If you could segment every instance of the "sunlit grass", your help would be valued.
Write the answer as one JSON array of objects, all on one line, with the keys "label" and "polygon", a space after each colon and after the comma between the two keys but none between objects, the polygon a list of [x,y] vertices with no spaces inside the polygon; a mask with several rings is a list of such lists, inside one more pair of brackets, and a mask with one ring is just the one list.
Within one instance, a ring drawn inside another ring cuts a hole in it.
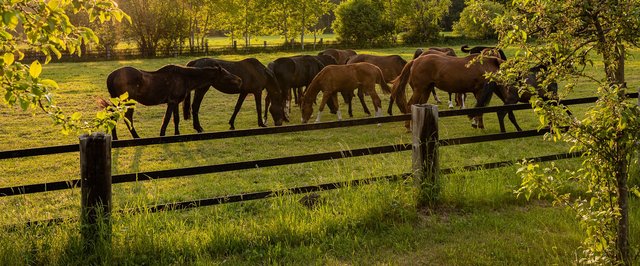
[{"label": "sunlit grass", "polygon": [[[442,207],[426,214],[415,210],[413,181],[389,182],[318,193],[325,201],[316,209],[307,209],[299,203],[300,195],[289,195],[270,199],[165,213],[114,216],[111,251],[103,256],[112,264],[344,264],[527,265],[572,264],[582,234],[575,224],[573,214],[543,201],[529,202],[514,196],[513,191],[520,181],[513,167],[476,172],[461,172],[443,177]],[[363,148],[411,142],[411,136],[400,123],[389,123],[378,127],[374,125],[316,131],[117,149],[113,151],[113,174],[119,174],[207,165]],[[263,191],[411,172],[411,151],[389,154],[318,162],[114,185],[113,198],[114,209],[140,208],[150,205],[222,196],[252,191]],[[84,257],[77,222],[68,222],[61,225],[0,230],[0,264],[35,264],[86,265],[96,257]],[[160,59],[116,61],[85,63],[57,63],[45,65],[43,76],[57,80],[61,88],[54,93],[65,112],[81,112],[87,119],[96,113],[95,97],[108,97],[104,80],[112,70],[127,65],[153,71],[167,64],[184,64],[195,57],[176,57]],[[537,137],[513,140],[443,147],[441,151],[441,166],[445,168],[566,152],[568,145],[546,142]],[[63,136],[46,116],[0,105],[0,150],[7,150],[78,143],[77,136]],[[0,224],[20,224],[26,221],[64,217],[78,217],[80,201],[79,189],[0,198]],[[72,153],[0,161],[0,187],[79,179],[78,154]],[[202,103],[201,122],[207,132],[226,130],[237,95],[225,95],[211,88]],[[465,116],[440,119],[440,139],[498,133],[496,114],[487,114],[485,118],[486,130],[473,130]],[[138,131],[144,137],[157,137],[165,106],[139,106],[134,117]],[[255,128],[257,123],[253,97],[248,96],[235,122],[238,129]],[[410,59],[417,46],[383,49],[358,50],[359,53],[394,54]],[[264,65],[290,52],[246,55],[225,55],[216,57],[233,61],[256,56]],[[640,61],[633,59],[627,62],[627,81],[631,87],[638,87]],[[531,110],[515,112],[523,129],[533,129],[539,125]],[[632,204],[632,233],[637,244],[640,213],[636,199]],[[594,86],[582,83],[569,98],[594,96]],[[190,122],[182,120],[180,125],[182,134],[195,133]],[[299,124],[300,110],[292,108],[292,124]],[[119,126],[120,138],[130,139],[123,122]],[[356,118],[365,117],[359,104],[353,104]],[[568,160],[561,163],[569,169],[575,168],[578,160]],[[579,116],[589,105],[584,105],[571,108]],[[323,121],[337,120],[334,115],[325,115]],[[447,99],[445,92],[438,92],[441,99]],[[386,108],[388,96],[381,94]],[[491,105],[502,105],[495,97]],[[473,106],[475,100],[469,99],[466,105]],[[507,131],[515,130],[507,121]],[[441,110],[447,109],[445,103],[438,106]],[[597,65],[588,71],[600,71]]]}]

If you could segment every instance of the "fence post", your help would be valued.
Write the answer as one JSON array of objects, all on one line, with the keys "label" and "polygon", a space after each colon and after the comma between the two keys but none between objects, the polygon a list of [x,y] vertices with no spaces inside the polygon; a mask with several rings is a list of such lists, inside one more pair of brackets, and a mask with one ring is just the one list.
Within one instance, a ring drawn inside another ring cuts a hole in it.
[{"label": "fence post", "polygon": [[412,105],[412,121],[413,143],[412,168],[416,184],[418,188],[417,203],[417,208],[431,207],[438,201],[440,191],[438,147],[438,109],[436,105],[424,104]]},{"label": "fence post", "polygon": [[111,205],[111,189],[112,185],[111,166],[111,145],[112,137],[103,133],[95,133],[90,135],[85,134],[79,137],[80,143],[81,190],[81,234],[84,245],[87,252],[91,252],[103,244],[110,244],[111,238],[111,225],[110,221]]},{"label": "fence post", "polygon": [[264,41],[264,47],[266,50],[267,46],[267,41]]}]

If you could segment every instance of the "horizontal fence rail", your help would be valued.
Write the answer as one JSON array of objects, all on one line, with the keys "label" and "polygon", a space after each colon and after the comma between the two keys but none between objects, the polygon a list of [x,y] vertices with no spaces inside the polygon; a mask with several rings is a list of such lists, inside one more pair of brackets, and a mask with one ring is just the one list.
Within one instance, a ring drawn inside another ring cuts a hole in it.
[{"label": "horizontal fence rail", "polygon": [[[181,177],[224,172],[287,165],[322,161],[372,155],[405,151],[408,151],[412,149],[411,143],[399,144],[332,152],[259,160],[184,168],[144,172],[114,175],[112,177],[113,184],[148,180]],[[526,131],[503,133],[466,137],[446,139],[439,140],[439,145],[444,146],[449,146],[521,138],[544,135],[547,131],[530,130]],[[54,182],[39,184],[0,188],[0,197],[76,188],[79,184],[79,179]]]},{"label": "horizontal fence rail", "polygon": [[[119,140],[113,141],[113,148],[117,148],[164,144],[208,140],[264,135],[273,134],[297,132],[353,126],[367,125],[381,123],[398,122],[410,120],[412,116],[409,114],[381,117],[328,122],[300,125],[250,129],[192,134],[124,140]],[[78,152],[79,148],[77,144],[64,145],[16,150],[4,151],[0,151],[0,160],[18,158],[74,152]],[[519,104],[452,110],[444,110],[439,112],[439,117],[449,117],[501,111],[509,111],[531,109],[530,104],[523,103]],[[572,105],[590,103],[597,101],[598,97],[588,97],[584,98],[570,99],[560,101],[564,105]],[[635,92],[626,94],[630,98],[637,98],[639,93]]]},{"label": "horizontal fence rail", "polygon": [[[316,185],[298,187],[274,191],[262,191],[230,195],[211,198],[161,204],[146,207],[143,209],[123,209],[115,211],[122,214],[132,214],[144,212],[157,212],[175,210],[184,210],[202,207],[262,199],[273,197],[277,195],[300,194],[337,189],[345,187],[354,187],[369,184],[383,180],[395,181],[409,179],[412,175],[411,172],[381,177],[373,177],[347,181],[320,184]],[[462,171],[472,171],[487,170],[508,167],[524,160],[528,161],[543,162],[553,161],[563,159],[568,159],[580,157],[583,152],[572,152],[526,158],[520,160],[510,160],[498,162],[479,164],[450,168],[440,169],[441,173],[447,175]],[[56,218],[52,219],[26,222],[26,226],[34,226],[58,224],[64,222],[77,221],[77,218]],[[22,225],[12,225],[16,228]]]}]

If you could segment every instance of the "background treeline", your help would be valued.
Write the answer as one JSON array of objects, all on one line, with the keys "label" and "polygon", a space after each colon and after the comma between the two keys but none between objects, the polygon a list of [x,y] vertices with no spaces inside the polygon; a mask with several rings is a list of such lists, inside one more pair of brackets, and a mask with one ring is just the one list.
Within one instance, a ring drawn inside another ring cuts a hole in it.
[{"label": "background treeline", "polygon": [[453,31],[468,38],[486,39],[496,36],[490,24],[491,19],[503,10],[504,1],[474,1],[472,5],[461,0],[258,0],[116,0],[122,10],[131,16],[132,23],[89,23],[87,18],[80,15],[72,16],[71,20],[77,24],[93,28],[100,39],[100,47],[91,48],[110,51],[120,44],[128,44],[138,49],[143,56],[154,56],[158,51],[169,49],[203,50],[208,44],[207,38],[213,36],[228,36],[230,45],[235,42],[244,47],[249,47],[257,41],[256,36],[279,36],[283,45],[298,45],[304,49],[305,43],[317,44],[319,34],[334,33],[338,42],[356,47],[396,43],[400,39],[406,44],[416,44],[439,40],[442,31]]}]

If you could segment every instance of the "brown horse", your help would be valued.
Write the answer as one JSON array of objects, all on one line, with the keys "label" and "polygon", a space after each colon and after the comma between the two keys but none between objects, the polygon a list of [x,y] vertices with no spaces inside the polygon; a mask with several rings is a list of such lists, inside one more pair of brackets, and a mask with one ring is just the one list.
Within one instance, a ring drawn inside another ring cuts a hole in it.
[{"label": "brown horse", "polygon": [[[377,66],[364,62],[345,65],[331,65],[324,68],[313,80],[303,95],[301,107],[302,111],[302,123],[307,123],[313,112],[313,103],[321,90],[323,95],[319,108],[316,122],[320,122],[322,112],[326,103],[331,99],[337,108],[338,105],[336,94],[341,91],[352,91],[358,88],[371,96],[376,112],[376,117],[381,116],[381,101],[375,90],[375,84],[379,84],[385,93],[389,93],[390,89],[384,80],[382,72]],[[338,119],[341,120],[341,114],[337,110]]]},{"label": "brown horse", "polygon": [[[442,47],[431,47],[425,50],[419,47],[414,54],[413,60],[417,58],[417,57],[429,54],[436,54],[450,56],[457,57],[456,53],[452,48]],[[466,98],[466,94],[456,93],[455,98],[456,106],[460,106],[462,108],[466,107],[464,103]],[[435,89],[431,92],[434,97],[434,99],[438,104],[441,103],[440,99],[438,98]],[[454,108],[452,97],[452,93],[449,93],[449,103],[448,101],[449,108]]]},{"label": "brown horse", "polygon": [[[401,72],[407,62],[401,57],[397,55],[382,56],[366,54],[359,54],[349,58],[346,64],[351,64],[361,62],[367,62],[375,65],[380,68],[383,74],[384,80],[385,78],[385,83],[389,83],[397,77]],[[359,89],[357,94],[365,113],[369,115],[371,114],[365,102],[364,97],[364,93]],[[345,101],[349,107],[349,114],[352,118],[352,108],[351,101],[352,95],[344,94]],[[350,95],[351,97],[345,97]]]},{"label": "brown horse", "polygon": [[[241,86],[242,80],[216,64],[206,68],[197,68],[174,65],[167,65],[156,71],[149,72],[130,67],[119,68],[108,75],[107,86],[109,93],[112,99],[128,92],[129,98],[147,106],[166,103],[167,107],[159,135],[164,137],[166,128],[172,115],[175,128],[175,134],[179,136],[179,111],[178,104],[183,101],[190,91],[201,87],[220,86],[237,89]],[[125,114],[128,128],[134,138],[139,138],[133,124],[133,109],[129,109]],[[104,108],[111,104],[102,98],[99,102]],[[116,128],[112,130],[112,139],[117,139]]]},{"label": "brown horse", "polygon": [[354,56],[357,54],[355,51],[348,49],[344,50],[338,49],[329,48],[331,49],[326,49],[317,54],[320,55],[329,55],[335,58],[338,65],[339,64],[344,64],[348,61],[349,57]]},{"label": "brown horse", "polygon": [[[494,82],[490,82],[484,77],[485,73],[498,71],[500,65],[503,60],[493,57],[482,57],[472,64],[467,66],[471,61],[481,55],[472,55],[462,58],[432,54],[419,57],[407,63],[400,76],[394,81],[391,98],[388,111],[391,112],[392,105],[395,98],[397,105],[404,114],[408,113],[411,105],[418,103],[424,103],[428,100],[430,93],[434,86],[447,92],[456,93],[472,92],[478,101],[476,107],[486,106],[489,99],[486,95],[491,95],[491,92],[497,88],[503,90],[504,86],[499,86]],[[473,117],[472,127],[484,128],[483,122],[480,114]],[[407,104],[405,89],[408,82],[411,86],[413,90],[413,95]],[[408,128],[409,123],[405,124]]]},{"label": "brown horse", "polygon": [[[268,95],[273,103],[270,107],[269,110],[274,120],[274,125],[281,126],[285,118],[284,115],[283,96],[280,90],[276,79],[271,71],[255,58],[250,58],[235,62],[209,58],[201,58],[189,62],[187,65],[197,67],[206,67],[214,65],[219,65],[236,75],[242,79],[242,86],[238,87],[224,86],[212,86],[216,89],[227,94],[239,94],[233,113],[229,121],[230,129],[235,129],[234,124],[235,119],[245,99],[249,93],[253,94],[255,99],[258,123],[259,127],[266,127],[261,117],[262,111],[262,91],[266,88]],[[190,94],[185,98],[184,109],[185,119],[189,119],[188,114],[191,107],[193,115],[193,127],[199,132],[204,132],[200,124],[198,114],[200,106],[205,94],[209,90],[209,86],[204,86],[195,90],[193,104],[189,107],[190,99]]]}]

